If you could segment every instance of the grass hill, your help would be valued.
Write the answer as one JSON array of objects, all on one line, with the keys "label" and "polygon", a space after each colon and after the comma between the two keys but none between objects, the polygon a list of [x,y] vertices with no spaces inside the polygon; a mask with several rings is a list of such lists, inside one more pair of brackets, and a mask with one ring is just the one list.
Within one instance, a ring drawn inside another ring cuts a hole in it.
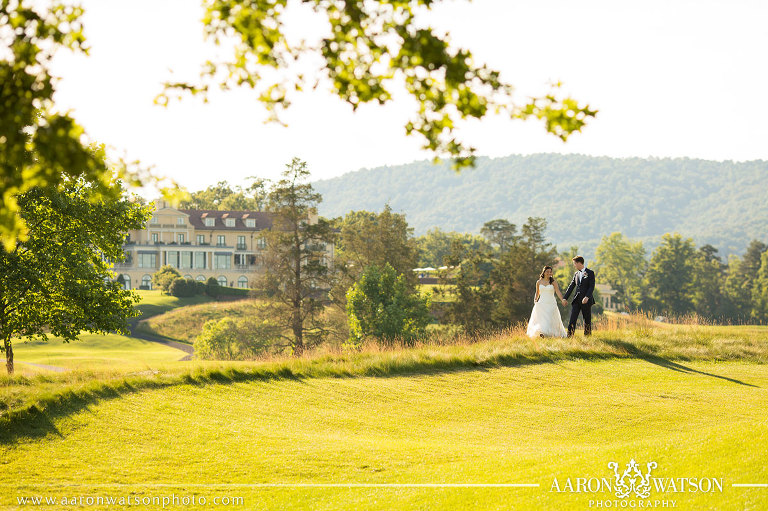
[{"label": "grass hill", "polygon": [[[185,506],[195,510],[209,507],[214,498],[241,499],[243,509],[588,509],[591,494],[549,492],[554,478],[582,477],[613,478],[608,462],[657,462],[656,477],[722,477],[723,494],[652,492],[653,501],[674,500],[676,509],[763,509],[768,507],[768,492],[761,488],[737,488],[731,484],[768,482],[768,425],[764,416],[768,396],[768,327],[675,325],[654,322],[642,316],[605,315],[601,318],[594,336],[565,339],[529,339],[518,329],[483,338],[432,338],[413,347],[382,348],[372,343],[355,352],[327,346],[297,358],[276,358],[247,362],[180,361],[148,352],[138,344],[119,344],[112,337],[61,346],[59,358],[37,358],[41,362],[71,363],[69,371],[0,375],[0,455],[2,459],[0,509],[23,507],[18,499],[59,498],[86,496],[140,499],[135,509],[160,509],[163,503],[150,500],[170,495],[205,497],[208,504]],[[199,304],[145,292],[144,312],[170,326],[174,317],[189,319],[202,315],[247,314],[248,302]],[[535,484],[530,487],[472,486],[478,484]],[[101,363],[104,353],[117,353],[114,364]],[[73,363],[90,348],[88,363]],[[94,504],[91,509],[113,509],[116,505]],[[598,498],[617,500],[610,492]]]},{"label": "grass hill", "polygon": [[549,238],[563,249],[575,244],[589,254],[604,235],[619,231],[630,237],[654,244],[663,233],[676,231],[695,238],[698,244],[711,243],[725,254],[742,253],[752,238],[760,238],[768,229],[768,186],[768,161],[720,162],[682,158],[616,158],[553,154],[536,154],[528,156],[515,155],[499,158],[479,158],[477,168],[456,174],[446,164],[436,166],[427,161],[355,171],[333,179],[317,181],[312,185],[324,196],[319,212],[327,217],[341,216],[352,210],[380,211],[388,201],[395,212],[404,212],[418,236],[433,228],[478,233],[484,222],[499,217],[520,225],[531,215],[547,218]]},{"label": "grass hill", "polygon": [[[589,339],[527,341],[517,335],[499,336],[468,344],[331,355],[256,364],[200,364],[180,369],[162,368],[158,374],[101,383],[112,392],[73,381],[74,374],[48,375],[45,384],[70,388],[77,396],[52,398],[26,413],[0,418],[1,485],[6,488],[0,505],[13,506],[16,497],[89,495],[150,497],[165,494],[242,498],[246,509],[587,509],[591,495],[550,492],[553,478],[612,477],[608,462],[657,462],[656,477],[719,477],[725,482],[723,494],[653,492],[652,500],[676,500],[675,509],[761,509],[768,506],[768,491],[731,487],[735,483],[767,481],[768,425],[763,414],[768,390],[766,328],[657,327],[639,325],[626,330],[604,331]],[[539,487],[434,487],[421,484],[535,484]],[[0,379],[4,395],[22,383]],[[301,484],[350,484],[361,486],[315,487]]]},{"label": "grass hill", "polygon": [[153,316],[141,322],[138,326],[142,331],[191,344],[200,333],[206,321],[222,319],[226,317],[241,318],[254,313],[258,308],[261,301],[251,299],[228,302],[211,302],[175,308],[165,313]]}]

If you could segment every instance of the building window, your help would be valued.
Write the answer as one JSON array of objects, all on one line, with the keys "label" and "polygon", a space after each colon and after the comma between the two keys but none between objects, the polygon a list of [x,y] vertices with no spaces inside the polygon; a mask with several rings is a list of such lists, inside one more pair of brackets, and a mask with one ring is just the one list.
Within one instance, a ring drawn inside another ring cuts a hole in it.
[{"label": "building window", "polygon": [[228,282],[226,277],[224,276],[219,276],[217,279],[219,285],[222,286],[227,286]]},{"label": "building window", "polygon": [[247,277],[243,276],[240,276],[238,279],[238,287],[241,288],[247,288],[248,286],[248,281]]},{"label": "building window", "polygon": [[152,289],[152,285],[151,276],[149,275],[144,275],[142,278],[141,285],[141,289],[147,289],[151,290]]},{"label": "building window", "polygon": [[213,227],[215,224],[215,218],[205,218],[204,221],[204,225],[208,227]]},{"label": "building window", "polygon": [[206,280],[205,276],[201,275],[198,275],[195,280],[199,282],[205,282]]},{"label": "building window", "polygon": [[130,290],[131,288],[131,279],[130,275],[126,274],[122,274],[123,280],[123,284],[125,285],[122,287],[126,290]]},{"label": "building window", "polygon": [[231,269],[231,256],[228,254],[214,254],[214,269]]},{"label": "building window", "polygon": [[152,236],[152,242],[154,243],[158,243],[159,239],[159,235],[158,233],[154,233],[150,236]]},{"label": "building window", "polygon": [[180,267],[183,269],[187,269],[192,268],[192,262],[193,256],[192,252],[181,252],[180,255],[180,263],[181,263]]},{"label": "building window", "polygon": [[195,268],[199,269],[203,269],[206,268],[206,253],[204,252],[195,252],[194,258],[195,264]]},{"label": "building window", "polygon": [[245,236],[241,235],[237,235],[237,249],[240,250],[245,250],[246,248]]},{"label": "building window", "polygon": [[225,236],[223,235],[218,235],[217,238],[217,246],[225,246]]},{"label": "building window", "polygon": [[141,252],[138,256],[138,268],[157,268],[157,254],[153,253],[149,254],[143,254]]},{"label": "building window", "polygon": [[157,216],[153,216],[151,219],[151,223],[154,224],[158,224],[159,222],[159,218]]},{"label": "building window", "polygon": [[256,224],[255,219],[245,219],[246,227],[253,228],[255,228]]},{"label": "building window", "polygon": [[199,245],[201,245],[205,244],[205,235],[200,235],[199,233],[196,237],[198,246]]},{"label": "building window", "polygon": [[235,227],[235,219],[233,218],[226,218],[225,221],[225,225],[228,227]]},{"label": "building window", "polygon": [[183,278],[187,280],[191,280],[194,278],[191,275],[187,274],[185,274]]},{"label": "building window", "polygon": [[266,241],[263,237],[259,237],[257,240],[257,247],[260,249],[265,249],[266,247]]},{"label": "building window", "polygon": [[177,251],[168,251],[166,254],[166,264],[171,266],[175,268],[179,268],[179,252]]},{"label": "building window", "polygon": [[184,225],[185,223],[184,217],[177,217],[177,224],[180,225]]},{"label": "building window", "polygon": [[177,234],[177,241],[180,243],[184,243],[185,241],[185,234],[181,233]]}]

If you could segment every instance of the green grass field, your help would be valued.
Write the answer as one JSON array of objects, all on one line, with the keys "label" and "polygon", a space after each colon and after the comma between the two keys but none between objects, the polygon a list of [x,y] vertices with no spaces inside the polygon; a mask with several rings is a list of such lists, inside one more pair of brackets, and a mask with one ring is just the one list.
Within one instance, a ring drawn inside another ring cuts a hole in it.
[{"label": "green grass field", "polygon": [[[0,376],[0,509],[16,509],[18,497],[206,497],[209,505],[175,506],[199,509],[209,507],[213,497],[243,498],[239,509],[591,509],[590,501],[622,501],[609,493],[550,492],[554,478],[614,478],[608,462],[656,462],[655,478],[716,478],[723,481],[723,493],[653,492],[649,500],[629,499],[625,503],[675,502],[674,509],[768,509],[768,487],[741,488],[732,484],[768,483],[768,327],[724,327],[659,324],[641,317],[604,316],[592,338],[529,340],[518,329],[479,339],[455,338],[447,343],[436,337],[411,348],[384,349],[370,344],[355,353],[328,346],[297,359],[277,357],[257,362],[178,362],[182,352],[162,345],[118,336],[85,336],[75,343],[16,344],[17,360],[71,368],[61,374],[28,366],[14,377]],[[198,317],[204,309],[220,315],[219,304],[195,305],[147,292],[144,312],[158,319]],[[537,487],[469,486],[479,484],[533,484]],[[160,509],[151,504],[132,503],[131,509]],[[87,505],[95,509],[122,509],[129,506]],[[220,307],[248,308],[244,302]]]},{"label": "green grass field", "polygon": [[16,363],[30,363],[69,368],[98,369],[119,366],[126,368],[149,367],[158,363],[176,361],[186,355],[179,350],[160,344],[120,335],[82,334],[80,339],[66,343],[56,337],[46,341],[17,342],[13,345]]},{"label": "green grass field", "polygon": [[[70,369],[100,370],[119,367],[124,371],[133,371],[148,368],[157,364],[176,361],[185,356],[182,351],[160,344],[115,334],[84,334],[77,340],[66,343],[59,338],[51,338],[47,341],[28,341],[18,340],[14,341],[14,354],[18,372],[26,375],[49,371],[44,368],[36,367],[30,364],[35,364]],[[162,294],[158,291],[146,291],[137,291],[142,300],[136,307],[142,313],[142,317],[152,317],[172,310],[210,301],[209,297],[199,296],[188,298],[178,298]]]},{"label": "green grass field", "polygon": [[135,306],[142,314],[143,319],[165,313],[176,308],[210,302],[212,299],[205,295],[198,295],[191,297],[180,298],[169,295],[164,295],[158,290],[136,290],[134,291],[141,298],[141,302]]},{"label": "green grass field", "polygon": [[[105,399],[22,432],[1,444],[3,505],[14,505],[16,496],[49,495],[186,495],[243,497],[246,509],[588,509],[590,495],[549,492],[554,477],[611,476],[607,462],[656,461],[658,477],[719,477],[725,482],[723,493],[653,494],[652,499],[676,500],[676,509],[765,509],[768,505],[768,488],[732,488],[733,483],[768,482],[768,424],[764,410],[768,399],[768,372],[764,365],[737,363],[660,364],[641,360],[578,361],[482,369],[435,371],[388,377],[309,378],[175,386],[128,393],[117,399]],[[538,488],[478,487],[241,487],[256,483],[333,483],[414,484],[511,483],[540,484]]]},{"label": "green grass field", "polygon": [[204,323],[209,320],[220,319],[227,317],[240,318],[253,313],[262,302],[258,300],[249,299],[229,302],[211,302],[174,308],[162,314],[156,315],[142,321],[139,325],[140,329],[149,333],[192,344],[202,330]]}]

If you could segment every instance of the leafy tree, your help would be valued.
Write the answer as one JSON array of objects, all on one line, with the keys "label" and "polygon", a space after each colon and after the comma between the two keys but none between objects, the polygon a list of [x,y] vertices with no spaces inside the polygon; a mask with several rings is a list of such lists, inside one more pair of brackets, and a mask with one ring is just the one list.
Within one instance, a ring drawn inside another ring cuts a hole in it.
[{"label": "leafy tree", "polygon": [[457,242],[469,251],[488,251],[490,248],[486,240],[479,236],[470,234],[451,232],[445,232],[438,228],[433,228],[424,235],[416,238],[419,254],[418,266],[423,267],[439,267],[445,264],[445,260],[451,253],[454,243]]},{"label": "leafy tree", "polygon": [[[355,109],[363,103],[374,102],[384,104],[391,100],[393,87],[402,83],[418,105],[416,115],[405,124],[406,133],[424,137],[424,148],[453,158],[457,167],[474,164],[475,149],[456,138],[455,130],[463,118],[481,119],[487,115],[502,112],[514,119],[538,118],[544,120],[547,130],[565,141],[571,132],[581,130],[588,118],[595,116],[596,111],[568,97],[561,99],[556,97],[558,84],[549,93],[519,105],[513,98],[513,87],[501,80],[499,72],[484,65],[474,64],[471,51],[453,47],[444,36],[417,21],[417,12],[432,5],[435,0],[354,0],[339,2],[308,0],[304,2],[329,23],[331,33],[313,45],[304,41],[295,45],[285,34],[284,27],[287,0],[216,0],[206,3],[204,22],[207,34],[217,44],[222,44],[224,59],[205,62],[199,83],[166,83],[166,91],[157,98],[158,103],[167,103],[171,91],[206,95],[212,84],[227,88],[246,86],[255,90],[260,100],[269,109],[271,120],[279,121],[281,111],[290,105],[292,96],[324,77],[329,81],[332,91]],[[307,73],[303,58],[324,63],[317,73]]]},{"label": "leafy tree", "polygon": [[757,240],[752,240],[748,246],[742,258],[732,258],[730,262],[725,293],[729,299],[736,316],[740,321],[755,317],[754,311],[753,296],[761,292],[755,292],[754,287],[760,273],[762,256],[768,248],[765,244]]},{"label": "leafy tree", "polygon": [[388,263],[394,268],[397,274],[402,274],[412,289],[417,282],[417,277],[412,270],[417,266],[418,250],[410,228],[404,215],[393,212],[387,204],[381,213],[362,211],[351,211],[340,222],[340,232],[337,240],[334,264],[340,275],[334,287],[334,298],[343,304],[346,300],[346,292],[353,283],[359,279],[365,268],[371,265],[382,267]]},{"label": "leafy tree", "polygon": [[262,211],[265,206],[267,180],[255,177],[248,177],[252,182],[247,187],[233,186],[226,181],[221,181],[200,191],[190,193],[187,198],[181,201],[179,207],[185,209],[232,210]]},{"label": "leafy tree", "polygon": [[759,322],[764,323],[768,322],[768,251],[763,251],[761,257],[761,263],[753,287],[753,304],[752,317]]},{"label": "leafy tree", "polygon": [[693,295],[695,268],[695,246],[691,238],[684,238],[679,234],[668,234],[663,236],[661,245],[657,247],[652,254],[646,275],[646,280],[651,300],[650,304],[652,309],[657,307],[662,311],[674,314],[686,314],[694,311]]},{"label": "leafy tree", "polygon": [[124,261],[123,242],[128,230],[142,228],[151,216],[147,208],[123,197],[120,185],[114,184],[108,195],[122,197],[117,200],[104,200],[100,187],[82,179],[65,181],[60,189],[54,186],[31,188],[17,196],[16,201],[29,232],[26,239],[18,241],[10,251],[0,245],[0,329],[8,374],[14,371],[12,337],[47,339],[49,334],[69,341],[77,339],[81,331],[105,333],[117,331],[127,333],[126,320],[138,314],[132,305],[139,300],[136,294],[122,289],[111,269],[111,261]]},{"label": "leafy tree", "polygon": [[462,260],[455,278],[455,299],[450,306],[450,321],[462,326],[465,332],[473,334],[489,330],[495,325],[492,318],[495,302],[494,292],[489,277],[488,266],[492,266],[483,253],[471,252]]},{"label": "leafy tree", "polygon": [[505,253],[509,247],[516,240],[517,228],[515,225],[504,219],[497,219],[486,222],[481,229],[481,234],[485,237],[488,242],[497,247],[500,253]]},{"label": "leafy tree", "polygon": [[732,305],[725,292],[725,286],[728,267],[722,262],[717,249],[708,243],[698,249],[695,257],[693,278],[694,282],[692,298],[695,312],[700,316],[720,320],[725,319],[732,315]]},{"label": "leafy tree", "polygon": [[572,246],[566,251],[559,254],[560,265],[557,262],[554,266],[553,276],[562,290],[566,289],[574,274],[575,269],[572,264],[572,259],[582,253],[577,246]]},{"label": "leafy tree", "polygon": [[239,319],[226,317],[220,320],[209,320],[203,326],[202,333],[194,340],[194,347],[195,357],[199,359],[218,360],[246,360],[255,358],[264,354],[280,340],[280,327],[265,319],[247,318]]},{"label": "leafy tree", "polygon": [[752,240],[749,245],[742,259],[742,263],[739,268],[739,272],[748,282],[754,282],[761,268],[762,255],[768,250],[768,245],[757,240]]},{"label": "leafy tree", "polygon": [[316,222],[309,221],[322,197],[306,182],[310,174],[304,162],[295,157],[282,174],[282,178],[273,186],[268,195],[268,210],[272,216],[272,228],[265,234],[266,246],[264,253],[265,274],[257,284],[257,289],[273,299],[273,317],[276,323],[291,333],[283,335],[295,355],[301,355],[305,349],[320,342],[326,332],[326,325],[321,315],[324,307],[325,291],[330,285],[331,275],[325,256],[327,245],[334,243],[335,234],[328,220],[319,217]]},{"label": "leafy tree", "polygon": [[521,235],[501,258],[491,274],[492,285],[496,299],[492,317],[495,324],[500,327],[506,327],[529,317],[535,292],[534,285],[541,270],[546,265],[553,266],[557,253],[555,249],[547,240],[544,234],[547,224],[545,219],[538,217],[529,217],[521,229]]},{"label": "leafy tree", "polygon": [[182,275],[177,269],[170,265],[164,265],[155,272],[152,276],[152,281],[153,285],[160,288],[163,293],[168,293],[173,282],[178,279],[182,279]]},{"label": "leafy tree", "polygon": [[381,268],[375,265],[367,267],[359,280],[347,292],[347,311],[350,328],[350,343],[357,346],[367,337],[373,337],[382,343],[391,345],[398,339],[410,344],[417,338],[425,333],[426,326],[430,321],[429,310],[430,298],[420,296],[418,292],[409,287],[403,274],[398,274],[388,262]]},{"label": "leafy tree", "polygon": [[[107,163],[104,148],[89,142],[82,127],[69,115],[58,112],[54,105],[55,79],[50,73],[52,57],[60,50],[88,53],[81,22],[83,8],[61,0],[53,0],[44,3],[23,0],[10,2],[3,0],[0,4],[0,82],[0,202],[0,242],[8,252],[14,251],[17,240],[23,241],[31,233],[17,199],[32,188],[63,188],[76,177],[88,183],[91,195],[118,201],[120,191],[110,184],[114,170]],[[138,184],[146,177],[121,160],[117,169],[118,175]]]},{"label": "leafy tree", "polygon": [[608,236],[604,236],[596,250],[595,268],[599,273],[600,279],[615,289],[625,306],[630,310],[636,310],[641,305],[643,297],[643,278],[647,265],[644,248],[642,242],[633,242],[620,233],[615,232]]}]

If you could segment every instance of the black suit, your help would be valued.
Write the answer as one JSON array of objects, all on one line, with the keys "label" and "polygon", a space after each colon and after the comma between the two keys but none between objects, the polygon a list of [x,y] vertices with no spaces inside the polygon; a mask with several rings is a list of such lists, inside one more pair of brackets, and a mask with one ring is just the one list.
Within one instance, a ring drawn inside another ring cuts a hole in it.
[{"label": "black suit", "polygon": [[[595,284],[595,275],[592,270],[585,268],[583,277],[579,280],[578,276],[580,272],[576,272],[563,297],[567,300],[571,293],[575,290],[575,295],[572,304],[572,308],[568,328],[568,336],[573,336],[578,318],[580,312],[583,316],[584,322],[584,335],[591,335],[591,307],[595,302],[593,295]],[[582,300],[587,296],[588,302],[583,305]]]}]

